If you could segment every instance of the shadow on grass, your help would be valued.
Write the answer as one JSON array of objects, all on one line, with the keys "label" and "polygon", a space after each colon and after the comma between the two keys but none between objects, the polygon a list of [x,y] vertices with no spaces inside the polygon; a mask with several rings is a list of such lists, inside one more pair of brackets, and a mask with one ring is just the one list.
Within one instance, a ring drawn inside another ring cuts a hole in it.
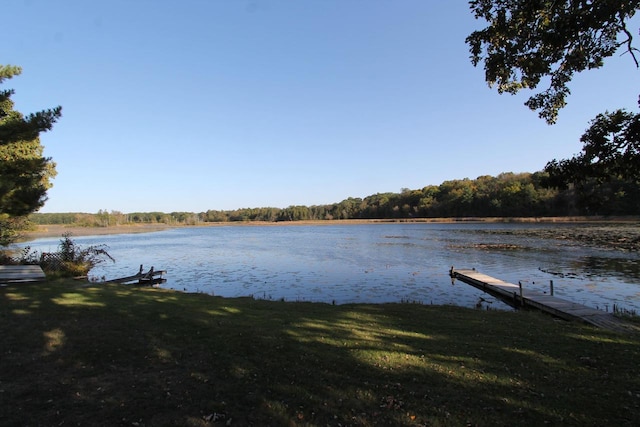
[{"label": "shadow on grass", "polygon": [[111,286],[82,287],[72,282],[56,282],[47,284],[10,286],[0,290],[0,325],[3,339],[0,372],[0,424],[5,425],[243,425],[357,425],[638,425],[640,421],[640,339],[636,336],[622,336],[584,326],[559,322],[536,313],[483,312],[460,308],[401,304],[332,306],[324,304],[272,302],[245,298],[229,299],[168,291]]}]

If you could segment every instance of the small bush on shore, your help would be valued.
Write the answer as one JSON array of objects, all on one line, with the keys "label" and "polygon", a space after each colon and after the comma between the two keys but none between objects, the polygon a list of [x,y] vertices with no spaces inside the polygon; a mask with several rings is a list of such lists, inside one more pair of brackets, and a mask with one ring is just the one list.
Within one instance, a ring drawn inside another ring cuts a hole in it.
[{"label": "small bush on shore", "polygon": [[108,247],[105,245],[94,245],[84,248],[78,245],[71,237],[70,233],[65,233],[60,241],[57,252],[51,253],[41,253],[39,263],[48,276],[69,277],[86,276],[90,270],[99,264],[109,260],[116,262],[107,251]]},{"label": "small bush on shore", "polygon": [[39,255],[36,251],[32,251],[30,247],[28,246],[19,251],[4,250],[0,251],[0,265],[35,265],[39,264],[38,259]]}]

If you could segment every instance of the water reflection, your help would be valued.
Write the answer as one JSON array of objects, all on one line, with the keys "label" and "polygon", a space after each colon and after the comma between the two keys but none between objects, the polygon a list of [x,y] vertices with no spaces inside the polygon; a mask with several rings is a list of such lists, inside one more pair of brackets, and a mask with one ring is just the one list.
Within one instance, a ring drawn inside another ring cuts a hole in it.
[{"label": "water reflection", "polygon": [[576,261],[573,266],[576,271],[583,271],[586,277],[605,275],[614,277],[640,279],[640,264],[637,260],[622,258],[603,257],[593,256],[588,256]]},{"label": "water reflection", "polygon": [[[447,274],[450,267],[473,268],[501,279],[543,291],[548,290],[550,280],[554,280],[556,295],[594,306],[611,306],[616,303],[630,309],[640,310],[640,262],[637,254],[595,249],[562,241],[512,233],[524,225],[498,224],[404,224],[359,225],[216,227],[184,228],[146,234],[85,237],[75,239],[79,245],[107,244],[118,263],[101,265],[90,273],[95,276],[111,278],[129,275],[138,271],[140,264],[168,271],[165,287],[192,292],[202,292],[229,297],[252,295],[260,298],[345,303],[418,302],[424,304],[448,304],[502,308],[507,306],[469,286],[451,281]],[[28,243],[34,250],[55,251],[59,239],[42,239]]]}]

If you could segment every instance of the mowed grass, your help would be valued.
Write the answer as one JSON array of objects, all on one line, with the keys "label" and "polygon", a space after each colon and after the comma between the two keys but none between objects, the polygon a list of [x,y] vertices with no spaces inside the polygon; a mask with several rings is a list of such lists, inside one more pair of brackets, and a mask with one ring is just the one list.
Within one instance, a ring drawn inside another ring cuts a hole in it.
[{"label": "mowed grass", "polygon": [[236,299],[112,285],[83,286],[71,280],[38,284],[11,285],[0,289],[0,426],[104,425],[151,426],[299,426],[391,426],[640,425],[640,336],[622,335],[529,312],[480,311],[446,306],[426,306],[410,304],[339,305]]}]

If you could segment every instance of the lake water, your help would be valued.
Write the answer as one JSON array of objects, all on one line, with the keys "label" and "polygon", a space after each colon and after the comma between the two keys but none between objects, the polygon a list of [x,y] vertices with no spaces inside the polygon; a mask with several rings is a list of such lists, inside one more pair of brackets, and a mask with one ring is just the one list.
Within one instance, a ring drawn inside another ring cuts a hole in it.
[{"label": "lake water", "polygon": [[[116,262],[103,263],[90,272],[90,276],[111,279],[137,273],[141,263],[146,269],[167,270],[165,288],[230,297],[245,296],[278,300],[341,303],[417,302],[424,304],[448,304],[497,308],[509,308],[491,297],[461,282],[452,282],[448,275],[449,267],[475,268],[481,272],[514,283],[521,281],[525,287],[545,291],[553,279],[556,296],[611,311],[614,303],[625,309],[640,311],[640,258],[638,254],[588,248],[570,242],[499,234],[478,233],[477,230],[554,226],[548,225],[392,223],[394,224],[188,227],[152,233],[80,237],[72,237],[82,247],[105,243]],[[38,251],[56,251],[60,238],[34,240],[25,244]]]}]

